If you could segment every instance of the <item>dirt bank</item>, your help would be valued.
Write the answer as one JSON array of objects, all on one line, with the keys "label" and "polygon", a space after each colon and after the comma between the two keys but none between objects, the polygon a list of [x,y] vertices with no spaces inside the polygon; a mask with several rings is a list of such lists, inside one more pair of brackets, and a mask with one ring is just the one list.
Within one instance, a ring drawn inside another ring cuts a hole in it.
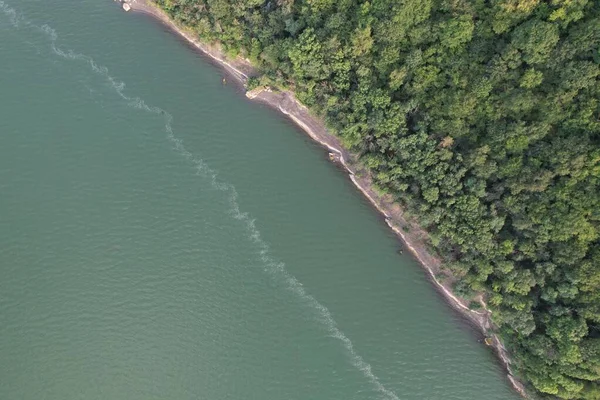
[{"label": "dirt bank", "polygon": [[[414,220],[407,218],[399,204],[394,202],[391,196],[382,194],[375,190],[371,174],[361,165],[356,156],[346,150],[337,137],[328,132],[323,122],[311,114],[308,109],[297,100],[291,91],[275,91],[268,88],[257,88],[245,94],[250,99],[262,102],[282,112],[301,128],[314,140],[329,150],[331,160],[343,166],[354,184],[382,215],[388,225],[402,241],[427,272],[431,281],[450,305],[459,311],[480,328],[495,351],[508,372],[508,378],[515,389],[525,397],[527,397],[523,386],[514,376],[511,369],[509,355],[498,336],[492,333],[493,326],[490,312],[481,298],[482,311],[470,309],[467,301],[456,296],[451,290],[453,281],[451,275],[441,281],[440,277],[445,275],[441,269],[441,260],[427,250],[428,234],[418,226]],[[218,44],[209,44],[199,41],[194,33],[178,25],[163,11],[148,0],[116,0],[123,4],[128,4],[133,12],[143,13],[152,16],[163,23],[224,68],[234,78],[241,84],[245,84],[250,76],[256,75],[256,71],[248,60],[240,58],[228,59]]]}]

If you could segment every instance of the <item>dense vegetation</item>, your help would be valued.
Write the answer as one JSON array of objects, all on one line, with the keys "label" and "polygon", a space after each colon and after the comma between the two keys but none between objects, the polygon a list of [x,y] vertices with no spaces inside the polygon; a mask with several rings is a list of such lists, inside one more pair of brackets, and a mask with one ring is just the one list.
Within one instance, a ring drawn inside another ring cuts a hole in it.
[{"label": "dense vegetation", "polygon": [[263,71],[267,80],[294,89],[299,99],[325,118],[329,125],[372,171],[379,186],[396,196],[431,233],[432,242],[455,275],[461,278],[458,290],[484,292],[496,324],[513,353],[518,371],[538,392],[567,399],[600,399],[600,2],[595,0],[258,0],[154,0],[179,21],[193,28],[203,39],[220,41],[230,53],[248,57]]}]

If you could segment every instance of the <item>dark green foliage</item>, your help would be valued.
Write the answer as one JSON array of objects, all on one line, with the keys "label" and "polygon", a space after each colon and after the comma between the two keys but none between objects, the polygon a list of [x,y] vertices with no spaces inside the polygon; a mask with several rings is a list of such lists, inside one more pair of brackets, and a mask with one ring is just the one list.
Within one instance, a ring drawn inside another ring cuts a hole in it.
[{"label": "dark green foliage", "polygon": [[457,287],[464,293],[484,292],[502,336],[512,349],[520,374],[540,392],[566,399],[600,399],[600,7],[600,2],[589,0],[455,0],[155,0],[177,20],[195,29],[204,40],[219,40],[232,55],[239,52],[253,60],[271,82],[294,89],[299,99],[316,111],[372,171],[378,186],[390,192],[411,211],[432,234],[432,241],[460,282]]}]

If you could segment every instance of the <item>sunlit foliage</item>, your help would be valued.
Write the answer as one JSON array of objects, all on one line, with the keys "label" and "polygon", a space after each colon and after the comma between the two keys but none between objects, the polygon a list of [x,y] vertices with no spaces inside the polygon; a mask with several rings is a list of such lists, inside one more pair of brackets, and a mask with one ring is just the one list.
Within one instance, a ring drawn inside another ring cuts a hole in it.
[{"label": "sunlit foliage", "polygon": [[230,53],[249,57],[273,84],[293,89],[301,100],[319,114],[372,171],[378,185],[394,195],[432,234],[432,241],[466,291],[473,290],[484,293],[501,334],[512,351],[520,375],[540,393],[567,399],[600,400],[600,2],[589,0],[371,0],[155,0],[177,20],[197,31],[204,40],[219,40]]}]

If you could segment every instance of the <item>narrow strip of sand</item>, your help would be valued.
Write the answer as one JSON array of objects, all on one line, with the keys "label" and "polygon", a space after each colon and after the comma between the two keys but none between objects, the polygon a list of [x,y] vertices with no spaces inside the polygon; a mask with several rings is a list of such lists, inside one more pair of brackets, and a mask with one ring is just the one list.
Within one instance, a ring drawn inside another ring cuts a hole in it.
[{"label": "narrow strip of sand", "polygon": [[[439,278],[442,274],[440,258],[433,255],[427,248],[428,234],[412,220],[407,219],[400,205],[389,195],[382,194],[376,190],[371,175],[360,163],[356,156],[346,150],[338,138],[328,131],[323,121],[312,115],[308,109],[296,99],[291,91],[275,91],[268,88],[259,88],[245,93],[249,99],[260,101],[283,113],[312,138],[330,152],[330,158],[341,165],[348,173],[351,181],[383,216],[386,223],[399,238],[427,272],[430,279],[449,304],[476,325],[487,338],[486,342],[493,347],[500,360],[506,369],[509,381],[520,394],[527,397],[523,384],[517,380],[512,371],[509,355],[501,340],[492,330],[491,312],[481,298],[482,310],[472,310],[466,301],[452,293],[452,276],[442,282]],[[161,22],[220,65],[241,84],[245,84],[251,76],[258,74],[249,61],[241,58],[228,59],[218,44],[209,44],[201,42],[194,33],[173,21],[168,15],[149,0],[115,0],[122,4],[128,4],[132,11],[149,15]]]}]

